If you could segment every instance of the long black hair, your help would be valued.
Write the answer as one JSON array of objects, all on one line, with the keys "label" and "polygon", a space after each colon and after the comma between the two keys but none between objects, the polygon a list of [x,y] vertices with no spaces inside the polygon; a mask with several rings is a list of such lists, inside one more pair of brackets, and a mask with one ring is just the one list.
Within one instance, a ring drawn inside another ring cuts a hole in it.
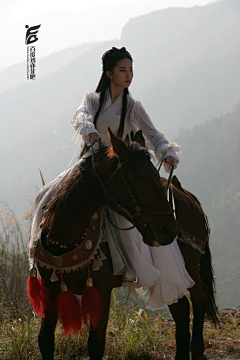
[{"label": "long black hair", "polygon": [[[119,48],[114,47],[104,53],[102,57],[102,75],[95,91],[100,93],[100,101],[99,108],[96,114],[94,120],[94,124],[96,128],[96,123],[103,104],[104,103],[105,95],[107,89],[110,85],[110,78],[106,75],[106,71],[111,71],[112,73],[115,66],[116,68],[118,61],[125,59],[130,59],[132,62],[132,57],[125,47]],[[127,96],[129,93],[128,88],[125,88],[124,91],[122,103],[122,108],[121,119],[118,134],[119,137],[122,137],[127,106]]]},{"label": "long black hair", "polygon": [[[104,53],[102,57],[102,74],[99,82],[95,92],[100,93],[99,106],[98,110],[94,118],[94,124],[96,129],[97,120],[99,116],[102,107],[105,99],[105,94],[107,89],[110,85],[110,78],[106,75],[106,71],[110,71],[113,72],[114,67],[116,67],[119,61],[125,59],[130,59],[132,62],[132,57],[125,47],[119,48],[114,47]],[[125,87],[122,100],[122,107],[121,118],[117,136],[122,138],[123,134],[126,112],[127,106],[127,96],[129,93],[128,88]],[[81,154],[82,156],[87,149],[86,143]]]}]

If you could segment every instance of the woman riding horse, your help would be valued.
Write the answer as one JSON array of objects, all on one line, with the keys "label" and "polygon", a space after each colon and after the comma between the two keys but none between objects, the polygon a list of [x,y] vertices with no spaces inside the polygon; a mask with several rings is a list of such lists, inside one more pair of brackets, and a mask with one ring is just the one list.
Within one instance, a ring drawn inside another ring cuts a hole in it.
[{"label": "woman riding horse", "polygon": [[[154,126],[140,102],[131,97],[128,90],[133,78],[133,70],[132,57],[125,48],[114,48],[104,53],[102,60],[103,72],[96,91],[87,93],[76,112],[72,122],[76,131],[81,134],[85,142],[85,150],[92,142],[96,148],[99,140],[109,146],[110,144],[107,134],[108,126],[114,134],[124,138],[130,133],[141,129],[148,148],[154,150],[156,157],[159,162],[165,159],[164,168],[169,172],[172,166],[176,167],[179,160],[180,148],[176,143],[169,142]],[[131,294],[136,295],[135,288],[143,287],[147,290],[148,296],[146,307],[152,310],[160,309],[164,304],[170,305],[179,301],[177,300],[190,292],[187,290],[195,284],[187,271],[176,239],[169,245],[162,247],[152,248],[142,242],[142,236],[136,228],[126,231],[122,231],[115,228],[110,224],[109,215],[118,228],[127,228],[131,226],[127,219],[108,208],[108,214],[105,213],[105,223],[109,247],[113,265],[113,274],[123,276],[123,285],[127,287]],[[72,170],[71,168],[60,175],[52,182],[44,187],[37,197],[36,206],[32,227],[31,239],[33,240],[42,217],[42,207],[47,204]],[[166,237],[172,235],[172,227],[165,226]],[[141,168],[137,175],[141,183]],[[86,157],[85,153],[80,160]]]},{"label": "woman riding horse", "polygon": [[[112,289],[123,285],[136,297],[136,288],[143,287],[147,290],[146,307],[155,311],[167,303],[176,324],[176,360],[189,360],[189,348],[194,360],[204,360],[203,326],[205,312],[216,325],[218,321],[214,292],[214,278],[208,241],[209,231],[206,217],[197,198],[182,187],[175,176],[170,190],[174,195],[176,219],[173,215],[173,196],[168,203],[163,190],[167,186],[160,178],[146,147],[154,151],[159,162],[165,159],[164,168],[169,172],[173,165],[176,169],[180,147],[175,143],[169,142],[154,126],[140,102],[131,97],[128,90],[133,77],[132,58],[125,48],[113,48],[102,55],[103,71],[96,92],[88,92],[76,112],[72,121],[77,135],[81,134],[85,143],[84,150],[75,166],[65,171],[40,191],[36,199],[30,239],[30,277],[28,281],[28,294],[34,308],[43,318],[38,341],[43,360],[54,360],[54,332],[59,318],[66,334],[81,332],[82,320],[92,329],[89,333],[88,348],[91,360],[101,360],[104,353],[106,330]],[[191,338],[189,328],[189,302],[186,296],[190,291],[193,313],[193,329]],[[82,294],[81,306],[75,297]],[[36,264],[42,281],[37,276],[37,271]],[[136,131],[134,138],[128,135]],[[128,139],[125,143],[119,138]]]}]

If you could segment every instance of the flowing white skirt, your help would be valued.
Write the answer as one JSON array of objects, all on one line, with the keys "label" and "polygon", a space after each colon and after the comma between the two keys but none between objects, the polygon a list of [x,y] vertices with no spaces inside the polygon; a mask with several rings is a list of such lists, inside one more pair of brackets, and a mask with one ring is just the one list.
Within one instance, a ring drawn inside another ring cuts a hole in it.
[{"label": "flowing white skirt", "polygon": [[[112,259],[114,275],[123,275],[126,280],[136,280],[135,282],[127,281],[123,284],[132,295],[136,294],[136,288],[142,287],[147,291],[146,304],[146,308],[153,310],[161,309],[165,304],[170,305],[176,302],[185,295],[189,294],[188,289],[194,285],[194,282],[186,270],[183,257],[178,246],[176,239],[170,245],[158,247],[150,247],[143,243],[142,237],[136,228],[128,231],[124,231],[118,230],[113,227],[105,215],[105,230]],[[61,185],[64,180],[71,172],[72,167],[59,175],[55,180],[44,186],[37,196],[35,202],[35,208],[31,231],[30,248],[32,247],[32,243],[41,221],[43,212],[42,207],[48,203],[53,197],[55,192]],[[122,216],[109,209],[110,215],[113,221],[118,227],[125,228],[133,225]]]},{"label": "flowing white skirt", "polygon": [[[136,228],[129,231],[122,231],[114,228],[107,219],[106,224],[107,237],[113,264],[113,270],[115,275],[121,274],[128,280],[136,278],[136,282],[125,284],[131,294],[134,294],[136,288],[142,287],[147,290],[147,297],[146,308],[153,310],[160,309],[165,304],[170,305],[177,302],[179,298],[181,298],[189,293],[188,289],[194,285],[194,282],[186,270],[183,257],[179,248],[176,238],[171,245],[156,247],[151,247],[143,243],[142,237]],[[122,216],[109,209],[110,214],[114,224],[121,228],[125,228],[133,225]]]}]

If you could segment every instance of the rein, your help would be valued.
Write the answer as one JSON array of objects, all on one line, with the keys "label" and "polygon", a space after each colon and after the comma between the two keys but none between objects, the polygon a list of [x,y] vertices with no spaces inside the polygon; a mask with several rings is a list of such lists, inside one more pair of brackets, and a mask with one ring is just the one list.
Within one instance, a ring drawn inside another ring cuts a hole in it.
[{"label": "rein", "polygon": [[[141,213],[142,212],[161,216],[164,215],[170,215],[174,213],[174,210],[164,211],[158,211],[146,208],[140,207],[137,202],[134,196],[126,178],[123,170],[124,166],[132,160],[129,158],[121,163],[119,160],[116,168],[112,174],[109,180],[105,186],[96,171],[95,167],[94,154],[93,145],[91,142],[92,160],[92,166],[94,173],[98,179],[104,191],[109,198],[113,201],[116,206],[117,207],[113,210],[118,213],[123,212],[130,218],[134,225],[128,228],[120,228],[114,224],[110,216],[110,215],[108,210],[106,206],[106,211],[109,222],[110,221],[111,225],[120,230],[130,230],[136,227],[148,227],[147,221]],[[125,185],[130,197],[131,197],[134,204],[136,213],[132,214],[122,205],[117,202],[112,195],[108,192],[106,188],[109,184],[116,176],[120,172],[122,176],[123,182]],[[143,226],[139,225],[137,222],[138,217],[144,220]]]},{"label": "rein", "polygon": [[[165,190],[165,196],[167,196],[167,194],[170,184],[172,176],[174,169],[174,165],[172,165],[168,179],[167,184]],[[161,162],[159,167],[157,171],[160,172],[161,167],[165,159],[164,158]]]},{"label": "rein", "polygon": [[[91,142],[92,160],[92,166],[94,173],[98,179],[102,187],[102,188],[108,197],[115,203],[116,207],[115,211],[118,213],[122,211],[123,211],[129,216],[132,218],[131,214],[128,212],[126,208],[119,204],[117,202],[113,197],[107,190],[101,179],[97,173],[95,167],[94,154],[93,145]],[[120,230],[130,230],[134,228],[136,227],[134,225],[130,227],[126,228],[120,228],[118,227],[113,223],[108,210],[106,206],[106,210],[107,216],[111,224],[111,225]],[[116,169],[112,175],[111,178],[107,184],[107,186],[113,176],[118,170],[118,169],[126,164],[126,162],[122,163],[119,163]]]}]

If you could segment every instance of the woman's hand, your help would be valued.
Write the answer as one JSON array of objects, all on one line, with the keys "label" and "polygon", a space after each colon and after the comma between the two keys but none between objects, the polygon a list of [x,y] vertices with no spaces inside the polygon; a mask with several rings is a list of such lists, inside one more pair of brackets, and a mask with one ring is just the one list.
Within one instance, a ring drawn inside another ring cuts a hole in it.
[{"label": "woman's hand", "polygon": [[100,142],[99,134],[97,132],[93,132],[88,134],[89,141],[91,144],[91,140],[94,145],[96,142]]},{"label": "woman's hand", "polygon": [[166,160],[164,161],[171,166],[176,165],[178,162],[178,160],[172,156],[167,156]]}]

